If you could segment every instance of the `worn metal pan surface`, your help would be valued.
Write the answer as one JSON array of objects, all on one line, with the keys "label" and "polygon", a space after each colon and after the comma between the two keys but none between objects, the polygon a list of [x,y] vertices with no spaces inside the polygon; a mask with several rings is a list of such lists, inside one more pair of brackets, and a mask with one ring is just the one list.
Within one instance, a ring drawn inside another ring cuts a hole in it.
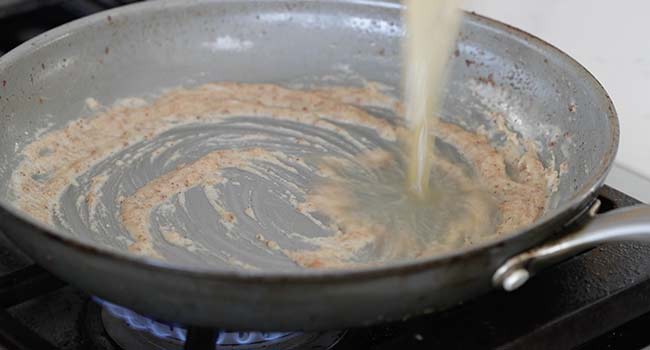
[{"label": "worn metal pan surface", "polygon": [[[320,329],[359,326],[445,308],[491,288],[493,283],[512,289],[524,282],[529,272],[545,262],[608,239],[615,230],[617,239],[630,239],[629,231],[620,232],[620,213],[613,216],[615,223],[604,228],[600,219],[576,234],[582,244],[566,245],[543,256],[533,253],[513,259],[493,277],[494,272],[510,257],[540,244],[555,233],[563,232],[572,219],[585,213],[608,171],[618,144],[618,127],[615,111],[605,91],[584,68],[555,48],[515,28],[472,14],[466,14],[454,56],[443,113],[446,120],[472,129],[488,123],[487,111],[503,113],[512,130],[540,144],[539,156],[549,165],[567,164],[546,214],[531,226],[504,237],[419,261],[404,261],[371,268],[315,271],[298,269],[277,257],[263,258],[250,253],[251,262],[270,265],[268,269],[248,271],[215,264],[203,257],[189,255],[163,261],[128,254],[120,230],[95,232],[79,227],[68,229],[41,225],[13,206],[8,193],[8,179],[21,158],[17,152],[40,130],[60,128],[72,119],[90,115],[84,101],[90,96],[105,104],[130,96],[154,96],[166,89],[218,81],[269,82],[282,84],[314,82],[314,77],[333,76],[343,82],[361,78],[397,87],[400,81],[399,43],[402,33],[399,4],[389,1],[338,0],[334,1],[154,1],[119,8],[70,23],[31,40],[0,59],[0,185],[3,231],[33,258],[55,274],[97,296],[158,318],[189,324],[237,329],[274,330]],[[588,239],[590,227],[600,229],[597,239]],[[224,243],[236,255],[241,247]],[[480,92],[470,87],[483,81]],[[557,139],[558,146],[549,147],[550,139]]]}]

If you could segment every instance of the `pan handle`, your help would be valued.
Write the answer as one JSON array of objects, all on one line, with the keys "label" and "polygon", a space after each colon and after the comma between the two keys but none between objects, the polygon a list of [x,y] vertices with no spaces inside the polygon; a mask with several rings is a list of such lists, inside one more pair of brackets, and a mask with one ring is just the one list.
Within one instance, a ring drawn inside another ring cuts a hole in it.
[{"label": "pan handle", "polygon": [[589,212],[595,218],[578,230],[560,238],[514,256],[507,260],[494,274],[492,280],[494,286],[511,292],[523,285],[532,274],[551,264],[603,243],[628,241],[645,242],[650,242],[650,205],[640,205],[614,210],[604,214],[596,215],[599,204],[598,202]]}]

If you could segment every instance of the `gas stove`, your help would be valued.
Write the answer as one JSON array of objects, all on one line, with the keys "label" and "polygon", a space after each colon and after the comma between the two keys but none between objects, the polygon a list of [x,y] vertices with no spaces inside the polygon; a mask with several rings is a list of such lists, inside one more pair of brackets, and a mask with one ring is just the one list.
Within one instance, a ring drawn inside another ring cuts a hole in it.
[{"label": "gas stove", "polygon": [[[194,328],[147,318],[121,306],[93,297],[59,280],[35,264],[0,234],[0,335],[0,349],[47,350],[80,350],[84,349],[115,350],[182,349],[293,349],[334,350],[367,349],[371,350],[396,349],[483,349],[490,348],[513,349],[558,349],[569,348],[592,349],[639,349],[650,345],[650,334],[645,330],[650,321],[650,246],[631,244],[607,244],[582,254],[542,272],[520,289],[511,293],[494,291],[444,312],[393,323],[366,328],[309,333],[299,332],[259,332]],[[31,1],[0,0],[0,55],[22,42],[50,28],[90,13],[132,1],[128,0]],[[609,187],[600,190],[601,212],[638,203],[638,201]]]}]

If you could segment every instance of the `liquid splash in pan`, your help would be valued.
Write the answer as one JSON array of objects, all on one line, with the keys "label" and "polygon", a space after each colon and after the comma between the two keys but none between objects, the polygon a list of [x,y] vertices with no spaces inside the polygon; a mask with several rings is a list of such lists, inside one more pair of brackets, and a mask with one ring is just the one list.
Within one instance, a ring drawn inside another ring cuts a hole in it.
[{"label": "liquid splash in pan", "polygon": [[191,89],[176,89],[149,103],[135,98],[46,134],[22,149],[23,160],[12,175],[11,190],[15,205],[42,222],[55,227],[65,234],[103,246],[181,264],[240,269],[279,270],[302,268],[344,268],[382,264],[391,261],[426,257],[504,234],[533,222],[542,213],[556,174],[542,165],[532,144],[513,136],[506,145],[492,146],[486,136],[441,121],[436,128],[436,154],[432,161],[431,191],[426,199],[405,195],[404,157],[400,140],[406,135],[400,102],[374,83],[359,88],[339,87],[299,90],[266,84],[214,83]]}]

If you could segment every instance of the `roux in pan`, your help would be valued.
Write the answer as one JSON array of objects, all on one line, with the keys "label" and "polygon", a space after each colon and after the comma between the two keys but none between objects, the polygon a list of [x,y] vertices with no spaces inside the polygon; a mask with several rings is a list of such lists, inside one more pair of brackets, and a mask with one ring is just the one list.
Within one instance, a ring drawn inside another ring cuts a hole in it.
[{"label": "roux in pan", "polygon": [[[442,121],[436,125],[435,136],[442,147],[432,159],[431,192],[425,199],[405,195],[404,159],[399,142],[405,133],[401,103],[376,85],[298,90],[267,84],[214,83],[195,88],[172,90],[150,103],[139,100],[105,109],[93,117],[77,119],[63,128],[49,132],[22,149],[23,160],[12,175],[11,189],[16,205],[40,221],[70,232],[93,231],[97,236],[118,235],[124,238],[124,247],[133,253],[173,261],[174,256],[165,244],[196,254],[211,254],[222,263],[245,269],[265,269],[264,264],[212,247],[209,242],[215,237],[249,247],[253,254],[272,254],[308,268],[339,268],[427,256],[510,232],[532,222],[541,215],[558,174],[542,165],[532,144],[511,136],[505,145],[494,147],[485,136]],[[203,202],[215,219],[212,231],[198,237],[187,212],[189,194]],[[289,206],[299,218],[288,220],[267,213],[275,206]],[[243,179],[256,184],[256,192],[266,191],[264,200],[242,185]],[[313,227],[313,232],[296,231],[293,221],[301,221],[300,227]],[[299,247],[285,243],[292,240],[302,242]]]}]

